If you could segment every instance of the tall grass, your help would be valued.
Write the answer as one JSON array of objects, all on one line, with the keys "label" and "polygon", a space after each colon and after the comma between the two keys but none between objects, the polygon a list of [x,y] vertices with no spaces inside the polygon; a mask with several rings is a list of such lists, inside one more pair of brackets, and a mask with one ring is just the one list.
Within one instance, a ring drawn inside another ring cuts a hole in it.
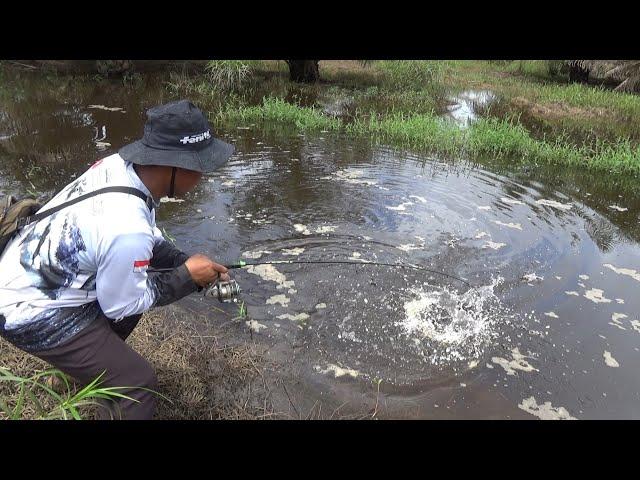
[{"label": "tall grass", "polygon": [[251,78],[260,63],[255,61],[233,60],[214,60],[209,62],[206,67],[207,77],[213,88],[220,90],[237,90],[244,86]]}]

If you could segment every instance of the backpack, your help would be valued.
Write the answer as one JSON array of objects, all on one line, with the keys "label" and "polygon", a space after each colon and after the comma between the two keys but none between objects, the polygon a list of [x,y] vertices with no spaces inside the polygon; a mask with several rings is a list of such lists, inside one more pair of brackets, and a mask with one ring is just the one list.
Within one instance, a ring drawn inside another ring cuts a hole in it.
[{"label": "backpack", "polygon": [[22,199],[18,199],[10,195],[0,199],[0,257],[9,242],[19,230],[25,226],[42,219],[67,207],[86,199],[103,193],[120,192],[134,195],[142,199],[151,211],[153,208],[153,199],[134,187],[115,186],[99,189],[71,200],[49,209],[43,212],[37,213],[43,206],[40,202],[32,197],[27,197]]}]

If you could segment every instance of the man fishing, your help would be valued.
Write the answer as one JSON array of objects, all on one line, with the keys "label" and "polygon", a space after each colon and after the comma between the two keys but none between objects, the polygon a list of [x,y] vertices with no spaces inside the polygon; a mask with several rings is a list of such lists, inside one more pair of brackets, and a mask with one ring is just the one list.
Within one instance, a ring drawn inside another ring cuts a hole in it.
[{"label": "man fishing", "polygon": [[[164,239],[155,224],[155,211],[162,197],[181,196],[194,189],[203,173],[213,171],[225,164],[235,148],[213,137],[206,116],[188,100],[180,100],[148,110],[143,138],[120,149],[118,153],[97,161],[80,177],[61,190],[40,212],[45,211],[91,193],[95,194],[25,226],[10,242],[0,258],[0,335],[19,348],[42,359],[85,385],[104,372],[102,386],[131,387],[119,392],[137,401],[122,399],[101,409],[99,418],[151,419],[155,411],[156,376],[152,366],[125,342],[146,310],[174,302],[218,280],[229,281],[228,269],[201,254],[189,256]],[[159,274],[147,274],[148,267],[172,270]]]}]

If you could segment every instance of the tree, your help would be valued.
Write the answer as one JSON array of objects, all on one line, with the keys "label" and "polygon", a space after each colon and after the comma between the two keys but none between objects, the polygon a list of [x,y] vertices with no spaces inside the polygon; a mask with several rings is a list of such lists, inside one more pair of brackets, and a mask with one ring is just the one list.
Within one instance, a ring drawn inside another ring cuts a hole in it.
[{"label": "tree", "polygon": [[314,83],[319,81],[319,60],[286,60],[289,67],[291,81],[307,83]]}]

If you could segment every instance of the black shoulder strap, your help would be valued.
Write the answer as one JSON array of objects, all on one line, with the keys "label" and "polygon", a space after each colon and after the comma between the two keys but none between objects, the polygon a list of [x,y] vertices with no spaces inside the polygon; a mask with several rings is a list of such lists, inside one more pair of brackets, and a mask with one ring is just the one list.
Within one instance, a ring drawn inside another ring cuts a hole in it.
[{"label": "black shoulder strap", "polygon": [[112,192],[130,194],[141,198],[146,204],[150,211],[153,209],[153,199],[140,190],[132,187],[118,186],[112,186],[96,190],[87,194],[78,197],[47,210],[31,216],[21,218],[18,220],[17,227],[21,228],[33,222],[36,222],[57,212],[65,208],[97,195],[105,193],[114,193]]}]

